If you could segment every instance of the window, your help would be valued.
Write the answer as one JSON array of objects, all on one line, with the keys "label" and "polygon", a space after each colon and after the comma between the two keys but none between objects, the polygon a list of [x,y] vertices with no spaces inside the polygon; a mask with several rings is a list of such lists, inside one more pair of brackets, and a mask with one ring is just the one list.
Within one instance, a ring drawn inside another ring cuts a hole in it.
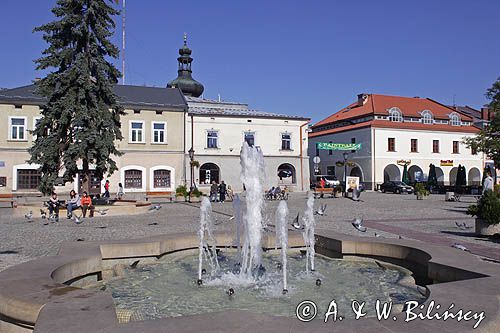
[{"label": "window", "polygon": [[10,120],[10,134],[9,139],[12,140],[26,140],[25,129],[26,131],[26,117],[11,117]]},{"label": "window", "polygon": [[296,182],[295,169],[291,164],[285,163],[279,166],[277,170],[277,175],[279,179],[279,184],[295,184]]},{"label": "window", "polygon": [[455,154],[459,154],[459,141],[453,141],[453,153]]},{"label": "window", "polygon": [[411,152],[415,152],[414,153],[418,152],[418,140],[416,139],[411,139]]},{"label": "window", "polygon": [[283,133],[281,136],[281,149],[284,150],[291,150],[291,135],[287,133]]},{"label": "window", "polygon": [[400,110],[397,108],[391,108],[389,111],[389,120],[393,122],[402,122],[403,120],[402,114]]},{"label": "window", "polygon": [[460,126],[461,124],[460,118],[458,114],[454,113],[453,112],[450,116],[450,122],[452,126]]},{"label": "window", "polygon": [[142,121],[131,121],[130,124],[130,142],[133,143],[143,143],[144,141],[144,137],[143,133],[144,127],[144,122]]},{"label": "window", "polygon": [[422,113],[422,123],[427,124],[433,124],[433,117],[432,113],[428,110],[424,110]]},{"label": "window", "polygon": [[[356,138],[351,138],[351,143],[354,143],[352,144],[356,143]],[[351,153],[355,153],[357,151],[355,150],[351,150]]]},{"label": "window", "polygon": [[207,134],[207,148],[218,148],[218,132],[216,131],[208,131]]},{"label": "window", "polygon": [[162,144],[166,143],[166,123],[164,122],[152,122],[152,142],[155,143]]},{"label": "window", "polygon": [[199,177],[200,184],[210,184],[214,181],[219,184],[219,175],[220,173],[219,168],[216,164],[212,163],[206,163],[202,165],[201,165],[199,170],[200,174],[200,179]]},{"label": "window", "polygon": [[334,165],[332,166],[327,166],[326,169],[326,173],[327,175],[331,175],[335,176],[336,174],[335,166]]},{"label": "window", "polygon": [[440,152],[439,141],[440,140],[433,140],[433,153],[438,153]]},{"label": "window", "polygon": [[244,137],[245,142],[251,147],[253,147],[255,143],[255,133],[253,132],[245,132]]},{"label": "window", "polygon": [[389,152],[393,152],[397,151],[395,149],[395,138],[388,138],[388,150]]},{"label": "window", "polygon": [[38,170],[30,169],[18,169],[17,174],[17,189],[37,189],[39,185],[41,176],[40,172]]},{"label": "window", "polygon": [[7,183],[7,177],[0,177],[0,187],[6,187]]},{"label": "window", "polygon": [[124,173],[124,188],[127,189],[141,189],[142,187],[142,171],[140,170],[132,169],[130,170],[126,170]]},{"label": "window", "polygon": [[153,184],[154,188],[169,188],[171,185],[171,175],[169,170],[161,169],[160,170],[156,170],[154,171],[153,180]]},{"label": "window", "polygon": [[[333,154],[333,150],[331,149],[329,149],[328,154],[331,155]],[[332,141],[329,141],[329,143],[332,143]]]}]

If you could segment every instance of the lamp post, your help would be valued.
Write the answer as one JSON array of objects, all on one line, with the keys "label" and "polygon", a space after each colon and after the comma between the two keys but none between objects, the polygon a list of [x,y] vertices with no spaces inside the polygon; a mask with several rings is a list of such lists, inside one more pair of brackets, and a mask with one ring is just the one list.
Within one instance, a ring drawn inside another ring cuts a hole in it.
[{"label": "lamp post", "polygon": [[193,169],[194,153],[195,152],[193,148],[194,147],[191,147],[188,152],[190,160],[190,165],[191,177],[191,181],[190,190],[191,192],[194,186],[194,167]]},{"label": "lamp post", "polygon": [[347,161],[348,153],[346,152],[343,153],[344,163],[344,197],[347,197]]}]

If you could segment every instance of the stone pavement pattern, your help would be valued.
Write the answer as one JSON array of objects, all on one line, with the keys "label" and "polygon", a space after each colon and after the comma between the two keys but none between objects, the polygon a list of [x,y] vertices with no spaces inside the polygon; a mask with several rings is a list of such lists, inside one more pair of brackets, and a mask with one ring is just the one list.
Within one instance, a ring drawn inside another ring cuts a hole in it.
[{"label": "stone pavement pattern", "polygon": [[[473,229],[461,230],[455,226],[455,221],[474,226],[474,219],[464,214],[470,202],[445,202],[443,195],[432,195],[429,199],[417,201],[414,195],[401,195],[367,192],[362,194],[362,202],[355,202],[349,199],[339,198],[316,199],[315,207],[322,203],[327,203],[327,216],[316,216],[317,228],[366,237],[374,237],[376,232],[380,237],[396,238],[400,236],[426,242],[448,246],[455,242],[464,244],[476,254],[500,260],[500,244],[498,240],[494,241],[474,236]],[[35,222],[29,223],[23,218],[12,216],[12,208],[0,208],[0,270],[19,263],[39,257],[56,254],[62,242],[80,240],[84,241],[118,239],[130,239],[162,234],[169,234],[179,232],[196,232],[199,224],[199,204],[177,203],[163,204],[160,210],[141,215],[117,216],[112,217],[98,216],[93,219],[87,218],[81,225],[76,225],[70,220],[62,219],[57,223],[45,225],[40,218],[35,218]],[[235,230],[234,222],[229,219],[233,214],[232,203],[214,203],[213,208],[217,223],[216,230]],[[298,212],[301,216],[305,208],[306,193],[292,193],[288,202],[291,221]],[[278,201],[266,201],[264,218],[270,224],[274,224],[274,216]],[[350,221],[356,217],[362,217],[369,230],[365,233],[360,233],[352,227]]]}]

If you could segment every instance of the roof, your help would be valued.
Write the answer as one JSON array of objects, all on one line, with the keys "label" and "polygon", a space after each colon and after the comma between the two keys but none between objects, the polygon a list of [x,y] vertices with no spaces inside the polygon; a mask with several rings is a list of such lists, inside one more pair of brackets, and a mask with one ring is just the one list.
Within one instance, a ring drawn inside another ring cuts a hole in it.
[{"label": "roof", "polygon": [[349,119],[361,118],[366,116],[381,115],[388,115],[388,110],[393,107],[399,108],[405,117],[421,117],[421,112],[425,110],[431,111],[435,119],[449,119],[449,115],[453,112],[457,112],[461,114],[464,121],[472,121],[471,117],[462,111],[453,109],[429,98],[392,96],[376,94],[369,94],[366,103],[360,106],[355,102],[326,118],[313,125],[313,128],[318,126]]},{"label": "roof", "polygon": [[[186,104],[182,92],[177,88],[166,88],[126,85],[113,85],[113,91],[117,96],[120,104],[126,107],[142,107],[156,109],[164,109],[164,108],[185,110]],[[43,105],[46,99],[34,93],[35,85],[29,85],[17,88],[2,90],[0,92],[0,103],[29,104]]]},{"label": "roof", "polygon": [[469,106],[465,105],[466,106],[449,106],[449,107],[461,112],[462,113],[466,114],[471,117],[481,119],[482,117],[481,111],[473,108]]},{"label": "roof", "polygon": [[271,118],[281,119],[300,120],[308,121],[311,119],[300,116],[281,114],[255,110],[249,108],[247,104],[222,101],[218,101],[188,96],[185,96],[188,106],[188,113],[190,114],[202,116],[217,116],[240,117]]}]

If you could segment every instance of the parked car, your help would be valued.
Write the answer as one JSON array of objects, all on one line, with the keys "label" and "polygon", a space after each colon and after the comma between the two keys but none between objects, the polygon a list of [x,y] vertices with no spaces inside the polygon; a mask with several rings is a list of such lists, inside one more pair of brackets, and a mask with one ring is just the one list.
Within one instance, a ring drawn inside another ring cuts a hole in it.
[{"label": "parked car", "polygon": [[314,177],[313,175],[312,186],[310,187],[314,188],[315,187],[319,187],[320,181],[323,178],[325,181],[325,187],[335,187],[339,185],[340,185],[340,181],[338,180],[336,176],[330,175],[315,175]]},{"label": "parked car", "polygon": [[398,194],[403,193],[408,193],[410,194],[414,192],[414,188],[400,181],[387,181],[380,185],[380,189],[383,193],[390,192]]}]

